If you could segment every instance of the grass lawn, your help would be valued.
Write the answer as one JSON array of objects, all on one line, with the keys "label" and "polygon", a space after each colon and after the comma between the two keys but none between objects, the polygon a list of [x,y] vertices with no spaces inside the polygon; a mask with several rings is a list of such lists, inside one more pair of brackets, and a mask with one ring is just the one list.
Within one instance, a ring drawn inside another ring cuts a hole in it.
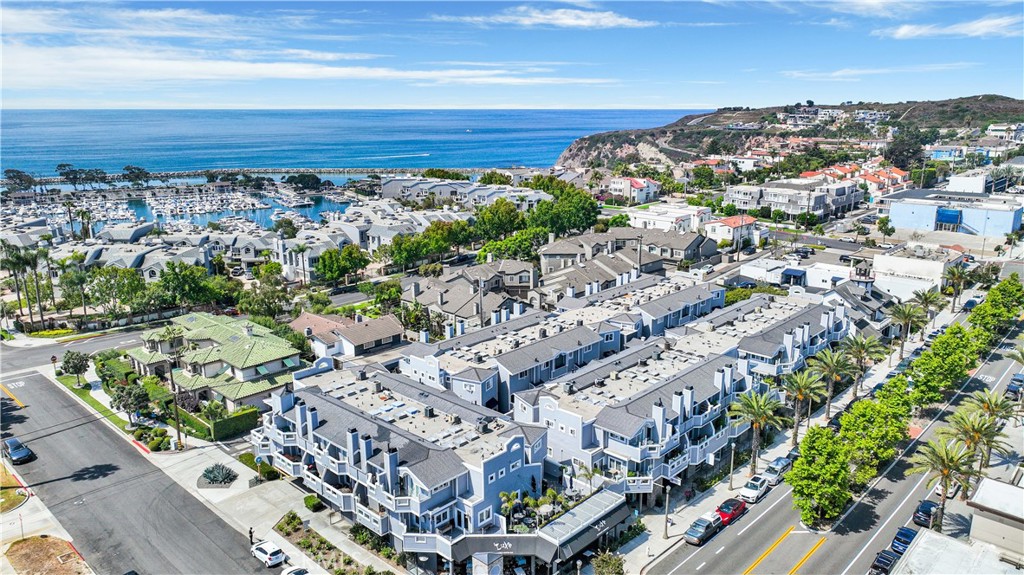
[{"label": "grass lawn", "polygon": [[92,396],[89,390],[76,387],[77,381],[76,376],[72,375],[62,375],[57,378],[60,382],[73,392],[81,400],[92,407],[106,418],[116,425],[118,429],[125,433],[129,433],[124,429],[128,425],[127,421],[119,417]]},{"label": "grass lawn", "polygon": [[5,554],[15,572],[21,575],[84,575],[92,572],[67,541],[54,537],[42,535],[14,542]]},{"label": "grass lawn", "polygon": [[0,512],[6,512],[12,509],[26,499],[25,495],[16,492],[21,486],[5,465],[0,465]]}]

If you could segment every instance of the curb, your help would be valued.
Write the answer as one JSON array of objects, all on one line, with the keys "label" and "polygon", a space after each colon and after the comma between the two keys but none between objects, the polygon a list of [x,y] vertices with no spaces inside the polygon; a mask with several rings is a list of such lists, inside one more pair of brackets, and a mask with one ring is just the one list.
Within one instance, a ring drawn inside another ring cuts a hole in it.
[{"label": "curb", "polygon": [[[666,548],[654,556],[641,567],[639,575],[644,575],[648,569],[668,554],[674,551],[681,544],[686,544],[682,534],[676,536],[671,536],[667,539],[677,539]],[[688,505],[694,505],[698,503],[706,497],[710,495],[711,489],[709,489],[692,498],[689,502],[684,502]]]}]

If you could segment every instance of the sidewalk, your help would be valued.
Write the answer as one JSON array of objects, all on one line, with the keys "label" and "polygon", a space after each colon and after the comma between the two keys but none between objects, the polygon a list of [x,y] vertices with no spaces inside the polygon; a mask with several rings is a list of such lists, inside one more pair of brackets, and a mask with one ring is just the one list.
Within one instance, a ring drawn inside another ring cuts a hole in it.
[{"label": "sidewalk", "polygon": [[[303,497],[308,494],[287,480],[268,481],[251,488],[248,480],[257,477],[257,473],[221,449],[217,444],[189,436],[185,441],[187,449],[181,452],[163,452],[144,454],[154,465],[245,536],[252,527],[256,540],[269,539],[278,544],[289,557],[289,564],[306,567],[313,573],[324,573],[311,559],[272,529],[287,511],[294,511],[322,536],[363,566],[371,565],[376,572],[390,571],[401,574],[405,571],[387,562],[350,539],[348,532],[351,523],[337,515],[331,516],[327,510],[313,513],[304,506]],[[224,464],[238,473],[238,478],[227,488],[198,488],[197,483],[204,470],[215,463]],[[102,388],[94,369],[90,368],[83,377],[92,386],[91,395],[104,406],[116,412],[110,405],[110,397]],[[51,370],[44,369],[40,371],[53,381]],[[127,441],[131,441],[131,435],[121,434]]]},{"label": "sidewalk", "polygon": [[[746,481],[749,471],[749,463],[735,468],[733,476],[733,490],[729,490],[729,478],[695,496],[689,503],[685,502],[682,488],[672,490],[669,516],[668,539],[664,538],[665,522],[664,508],[654,508],[647,514],[641,516],[641,521],[648,527],[648,532],[630,542],[620,550],[625,560],[625,573],[632,575],[646,575],[646,570],[660,558],[680,545],[687,545],[681,538],[690,525],[703,514],[714,511],[725,499],[735,496]],[[776,430],[774,443],[763,446],[758,457],[760,470],[777,457],[785,457],[791,448],[792,426],[784,430]],[[862,383],[858,397],[864,397],[873,386],[886,380],[886,376],[899,362],[899,347],[893,353],[870,368]],[[833,399],[831,411],[832,415],[841,412],[853,399],[855,386],[851,386]],[[826,425],[825,410],[822,405],[809,421],[802,418],[800,436],[804,435],[810,425]],[[956,315],[947,308],[938,314],[935,320],[937,326],[951,322]],[[909,358],[913,350],[923,345],[916,336],[905,345],[905,357]],[[931,331],[930,326],[925,331]]]}]

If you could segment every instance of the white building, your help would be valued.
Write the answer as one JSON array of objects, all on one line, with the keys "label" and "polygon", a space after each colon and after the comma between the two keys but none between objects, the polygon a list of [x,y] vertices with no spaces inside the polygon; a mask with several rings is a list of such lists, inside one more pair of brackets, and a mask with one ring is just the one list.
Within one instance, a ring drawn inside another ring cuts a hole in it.
[{"label": "white building", "polygon": [[645,210],[634,208],[629,208],[623,211],[629,216],[631,227],[643,229],[655,229],[665,231],[676,231],[681,233],[697,231],[714,218],[711,208],[700,206],[692,206],[685,204],[662,204],[653,206]]},{"label": "white building", "polygon": [[610,194],[622,196],[632,202],[643,204],[655,200],[660,190],[660,184],[652,180],[644,178],[614,178],[609,183],[608,190]]},{"label": "white building", "polygon": [[709,222],[704,227],[706,235],[717,242],[728,240],[734,248],[742,248],[746,239],[748,245],[753,244],[755,237],[757,219],[748,215],[737,215]]}]

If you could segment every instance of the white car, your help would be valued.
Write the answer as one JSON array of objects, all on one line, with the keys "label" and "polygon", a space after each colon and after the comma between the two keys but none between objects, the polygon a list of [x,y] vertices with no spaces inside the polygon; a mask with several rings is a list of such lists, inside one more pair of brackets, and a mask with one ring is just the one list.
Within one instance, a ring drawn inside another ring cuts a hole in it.
[{"label": "white car", "polygon": [[780,483],[783,479],[785,475],[792,467],[792,461],[784,457],[778,457],[771,462],[761,475],[767,479],[769,486],[774,486]]},{"label": "white car", "polygon": [[749,503],[756,503],[766,494],[769,488],[768,479],[761,475],[756,475],[751,478],[748,481],[740,491],[738,495],[738,498]]},{"label": "white car", "polygon": [[704,273],[710,273],[714,271],[714,266],[710,264],[708,264],[703,266],[699,269]]},{"label": "white car", "polygon": [[881,243],[877,245],[879,246],[878,247],[882,249],[890,249],[894,247],[895,247],[895,245],[891,243]]},{"label": "white car", "polygon": [[297,566],[293,566],[282,571],[281,575],[309,575],[310,571],[306,568]]},{"label": "white car", "polygon": [[857,243],[855,238],[846,236],[838,238],[840,239],[838,240],[845,243]]},{"label": "white car", "polygon": [[282,564],[287,558],[284,552],[274,543],[270,541],[262,541],[255,544],[251,547],[251,551],[252,555],[263,563],[267,568]]}]

